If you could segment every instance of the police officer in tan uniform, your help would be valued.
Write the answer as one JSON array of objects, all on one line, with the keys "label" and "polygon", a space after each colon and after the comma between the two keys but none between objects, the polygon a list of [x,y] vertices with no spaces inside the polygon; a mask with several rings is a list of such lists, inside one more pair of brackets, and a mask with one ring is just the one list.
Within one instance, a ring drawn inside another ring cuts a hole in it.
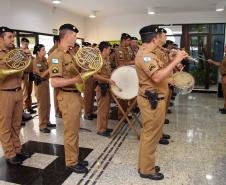
[{"label": "police officer in tan uniform", "polygon": [[66,167],[77,173],[85,173],[89,171],[86,167],[89,163],[86,161],[78,161],[79,149],[79,137],[80,119],[82,104],[82,99],[81,94],[75,87],[75,83],[82,83],[82,80],[79,74],[80,70],[74,61],[72,54],[69,52],[69,48],[73,47],[75,43],[78,30],[76,27],[70,24],[64,24],[59,28],[60,42],[59,47],[49,56],[48,60],[50,65],[49,70],[50,74],[51,84],[54,88],[60,88],[59,93],[57,97],[60,109],[61,110],[64,124],[64,137],[65,159]]},{"label": "police officer in tan uniform", "polygon": [[[32,75],[32,62],[31,65],[24,71],[22,79],[22,83],[23,99],[23,108],[24,112],[28,112],[31,114],[37,113],[35,112],[37,111],[32,108],[32,97],[31,97],[33,86]],[[26,53],[31,55],[31,53],[28,47],[29,45],[29,40],[26,38],[22,38],[21,41],[21,49]]]},{"label": "police officer in tan uniform", "polygon": [[103,58],[104,64],[103,62],[103,66],[100,71],[94,77],[97,81],[96,93],[97,101],[97,134],[103,136],[108,137],[112,131],[112,129],[107,128],[108,124],[108,118],[110,107],[111,98],[110,91],[110,85],[114,85],[115,83],[114,81],[110,79],[111,71],[112,71],[111,66],[109,59],[109,56],[111,51],[110,44],[104,41],[99,43],[99,49]]},{"label": "police officer in tan uniform", "polygon": [[134,60],[137,53],[139,49],[138,41],[137,37],[131,37],[130,47],[129,45],[130,49],[131,47],[131,53],[132,51],[131,55],[132,53],[131,59]]},{"label": "police officer in tan uniform", "polygon": [[45,57],[46,53],[44,45],[40,44],[36,44],[34,48],[33,54],[37,55],[33,62],[33,71],[35,78],[35,95],[37,100],[38,106],[39,124],[39,128],[41,132],[46,133],[50,133],[50,130],[46,127],[56,127],[56,124],[51,124],[50,121],[50,99],[49,80],[49,72],[48,67],[47,60]]},{"label": "police officer in tan uniform", "polygon": [[[226,114],[226,55],[225,55],[223,60],[220,62],[215,61],[211,59],[206,60],[209,62],[207,63],[213,64],[217,66],[219,66],[221,75],[222,77],[222,86],[224,101],[224,107],[219,109],[219,110],[222,114]],[[226,44],[224,47],[224,51],[226,54]]]},{"label": "police officer in tan uniform", "polygon": [[[122,33],[121,36],[121,40],[120,44],[115,51],[115,59],[116,67],[118,67],[128,65],[134,65],[134,60],[132,60],[131,55],[128,48],[130,45],[131,40],[131,36],[130,35],[126,33]],[[119,102],[122,107],[125,112],[128,106],[128,101],[120,99],[119,98]],[[122,116],[122,114],[120,110],[118,108],[118,114],[119,120]]]},{"label": "police officer in tan uniform", "polygon": [[[58,88],[54,88],[53,94],[54,98],[54,103],[55,113],[55,117],[62,118],[62,114],[59,109],[58,101],[57,100],[57,96],[59,92],[59,89]],[[53,41],[54,43],[53,47],[49,50],[48,55],[48,56],[58,47],[59,43],[59,35],[54,35]]]},{"label": "police officer in tan uniform", "polygon": [[[19,73],[11,74],[4,78],[0,78],[0,100],[1,104],[0,115],[0,140],[4,153],[4,155],[8,163],[15,165],[19,165],[22,164],[23,160],[31,156],[26,153],[21,151],[22,148],[19,136],[20,135],[21,121],[23,109],[23,97],[21,87],[21,77],[22,75],[20,71]],[[0,70],[7,70],[8,68],[5,63],[4,58],[10,50],[14,47],[13,42],[14,44],[14,35],[12,30],[6,27],[0,27]]]},{"label": "police officer in tan uniform", "polygon": [[136,56],[135,63],[139,81],[139,92],[137,98],[137,102],[141,112],[142,123],[143,129],[141,133],[140,141],[139,160],[138,168],[139,168],[140,177],[155,180],[160,180],[164,178],[164,174],[160,173],[159,174],[160,168],[155,165],[155,153],[159,140],[162,135],[163,124],[165,117],[165,101],[163,101],[169,93],[165,91],[168,89],[168,81],[167,79],[169,75],[173,70],[174,67],[184,58],[188,56],[186,52],[182,51],[179,51],[173,61],[168,64],[170,65],[164,66],[164,62],[160,61],[156,55],[153,52],[156,46],[160,44],[159,32],[159,28],[156,26],[150,26],[152,25],[143,27],[140,31],[141,39],[143,43],[138,52]]},{"label": "police officer in tan uniform", "polygon": [[[91,77],[85,81],[84,99],[83,101],[84,103],[84,119],[91,120],[92,120],[97,117],[96,116],[94,113],[94,106],[95,90],[96,85],[95,83],[95,79],[94,81],[93,77]],[[83,42],[83,47],[91,47],[91,43],[87,42]]]}]

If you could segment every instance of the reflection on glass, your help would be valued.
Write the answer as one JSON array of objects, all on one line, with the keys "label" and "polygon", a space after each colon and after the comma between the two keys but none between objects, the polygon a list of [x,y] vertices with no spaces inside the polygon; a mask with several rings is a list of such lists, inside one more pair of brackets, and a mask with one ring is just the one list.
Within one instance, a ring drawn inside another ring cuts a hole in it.
[{"label": "reflection on glass", "polygon": [[201,33],[209,33],[209,24],[198,24],[196,25],[189,25],[189,32],[190,34]]},{"label": "reflection on glass", "polygon": [[224,24],[212,24],[211,26],[211,30],[212,34],[224,34]]}]

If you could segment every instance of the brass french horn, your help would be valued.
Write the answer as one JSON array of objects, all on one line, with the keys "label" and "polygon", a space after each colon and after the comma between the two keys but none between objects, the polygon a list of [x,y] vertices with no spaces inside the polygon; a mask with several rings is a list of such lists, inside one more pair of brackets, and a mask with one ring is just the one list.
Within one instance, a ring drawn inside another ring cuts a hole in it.
[{"label": "brass french horn", "polygon": [[0,79],[5,79],[7,76],[18,73],[23,71],[31,64],[32,58],[27,55],[20,49],[14,49],[7,53],[7,55],[3,58],[3,62],[7,65],[8,68],[6,69],[0,69]]},{"label": "brass french horn", "polygon": [[103,60],[100,51],[91,47],[84,47],[80,49],[79,49],[74,57],[75,60],[77,65],[82,69],[82,72],[80,74],[81,77],[83,81],[84,82],[80,84],[76,84],[76,89],[83,93],[85,85],[85,81],[98,72],[101,68],[103,64]]}]

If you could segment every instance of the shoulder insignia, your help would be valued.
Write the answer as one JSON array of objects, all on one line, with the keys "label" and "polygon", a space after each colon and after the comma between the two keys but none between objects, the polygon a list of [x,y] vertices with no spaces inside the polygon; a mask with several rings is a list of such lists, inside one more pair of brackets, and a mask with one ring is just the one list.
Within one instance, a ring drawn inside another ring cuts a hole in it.
[{"label": "shoulder insignia", "polygon": [[151,71],[157,67],[153,64],[150,64],[148,67],[149,71]]},{"label": "shoulder insignia", "polygon": [[52,73],[55,74],[59,72],[59,68],[57,67],[53,67],[52,69]]},{"label": "shoulder insignia", "polygon": [[38,63],[37,66],[38,67],[42,67],[42,65]]},{"label": "shoulder insignia", "polygon": [[147,63],[151,61],[151,57],[147,56],[145,56],[144,59],[144,63]]},{"label": "shoulder insignia", "polygon": [[59,63],[58,59],[52,59],[52,64],[59,64]]}]

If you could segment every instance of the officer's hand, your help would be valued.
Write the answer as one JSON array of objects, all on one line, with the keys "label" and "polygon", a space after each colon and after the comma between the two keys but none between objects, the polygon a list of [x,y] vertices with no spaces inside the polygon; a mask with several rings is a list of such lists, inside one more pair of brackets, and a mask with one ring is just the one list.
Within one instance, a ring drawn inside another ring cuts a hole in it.
[{"label": "officer's hand", "polygon": [[115,85],[116,84],[115,81],[114,81],[110,79],[108,81],[109,85]]},{"label": "officer's hand", "polygon": [[186,51],[182,50],[178,50],[178,51],[175,57],[174,61],[176,61],[176,63],[181,63],[179,62],[186,58],[188,58],[188,53]]},{"label": "officer's hand", "polygon": [[209,64],[213,64],[213,60],[212,59],[208,59],[207,61]]},{"label": "officer's hand", "polygon": [[83,81],[80,75],[76,75],[78,76],[74,77],[75,83],[82,83]]}]

